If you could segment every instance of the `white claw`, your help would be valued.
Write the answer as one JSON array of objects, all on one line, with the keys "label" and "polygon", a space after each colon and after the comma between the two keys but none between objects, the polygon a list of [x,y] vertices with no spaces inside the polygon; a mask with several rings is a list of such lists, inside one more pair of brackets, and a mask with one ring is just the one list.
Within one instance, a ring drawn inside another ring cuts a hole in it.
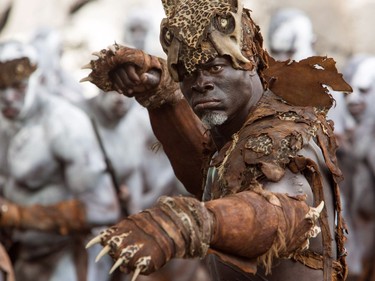
[{"label": "white claw", "polygon": [[82,66],[81,69],[92,69],[91,63],[89,63],[87,64]]},{"label": "white claw", "polygon": [[123,263],[123,259],[121,258],[120,257],[112,267],[109,272],[109,274],[111,274]]},{"label": "white claw", "polygon": [[86,248],[86,249],[96,244],[101,242],[101,235],[95,237],[87,243]]},{"label": "white claw", "polygon": [[103,55],[99,52],[93,52],[92,55],[97,56],[99,58],[103,57],[101,56]]},{"label": "white claw", "polygon": [[111,46],[106,47],[114,53],[116,53],[117,50],[116,49],[115,45],[109,45]]},{"label": "white claw", "polygon": [[324,207],[324,201],[322,201],[316,208],[317,213],[319,213],[319,215],[322,211]]},{"label": "white claw", "polygon": [[110,251],[110,246],[108,245],[106,245],[101,251],[98,255],[95,260],[95,262],[97,262],[105,255]]},{"label": "white claw", "polygon": [[141,267],[137,267],[131,280],[131,281],[135,281],[136,279],[139,275],[141,271]]},{"label": "white claw", "polygon": [[311,219],[315,221],[319,218],[320,214],[322,211],[324,207],[324,201],[323,201],[315,208],[310,208],[309,212],[306,214],[306,218],[307,218]]},{"label": "white claw", "polygon": [[85,82],[91,82],[92,80],[92,78],[90,77],[84,77],[86,78],[82,78],[79,82],[82,82],[80,83]]}]

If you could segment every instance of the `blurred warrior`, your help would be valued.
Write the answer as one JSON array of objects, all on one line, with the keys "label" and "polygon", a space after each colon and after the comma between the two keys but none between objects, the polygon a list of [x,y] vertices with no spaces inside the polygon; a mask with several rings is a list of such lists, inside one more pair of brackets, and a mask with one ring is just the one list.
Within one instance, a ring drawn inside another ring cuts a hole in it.
[{"label": "blurred warrior", "polygon": [[0,202],[0,227],[8,231],[13,243],[11,250],[16,280],[85,281],[88,273],[93,265],[87,266],[86,252],[82,244],[89,236],[94,227],[100,227],[116,222],[119,217],[119,207],[115,192],[105,168],[104,162],[90,122],[85,113],[63,99],[52,95],[42,85],[36,53],[32,46],[15,41],[8,41],[0,43],[0,106],[2,121],[0,125],[0,154],[2,181],[2,196]]},{"label": "blurred warrior", "polygon": [[345,213],[351,227],[348,239],[348,248],[349,254],[348,259],[350,280],[365,281],[375,280],[375,167],[375,115],[372,106],[375,101],[375,57],[367,55],[356,55],[351,58],[346,66],[345,73],[347,80],[351,85],[354,92],[346,97],[347,105],[350,112],[356,121],[356,125],[351,135],[351,148],[346,155],[346,161],[350,166],[350,170],[352,174],[350,184],[350,190],[347,190],[349,200],[347,200],[346,205],[347,209]]}]

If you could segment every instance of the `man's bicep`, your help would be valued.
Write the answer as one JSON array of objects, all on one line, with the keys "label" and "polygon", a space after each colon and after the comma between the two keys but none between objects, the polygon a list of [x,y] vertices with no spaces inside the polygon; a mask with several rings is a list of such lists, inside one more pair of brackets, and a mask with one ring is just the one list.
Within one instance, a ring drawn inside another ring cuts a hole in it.
[{"label": "man's bicep", "polygon": [[287,169],[286,168],[286,172],[284,176],[281,180],[277,182],[273,182],[269,181],[264,184],[264,188],[268,191],[279,193],[284,193],[288,194],[292,196],[301,195],[307,195],[307,199],[306,201],[309,205],[313,205],[313,195],[311,187],[309,183],[304,175],[300,173],[294,173]]}]

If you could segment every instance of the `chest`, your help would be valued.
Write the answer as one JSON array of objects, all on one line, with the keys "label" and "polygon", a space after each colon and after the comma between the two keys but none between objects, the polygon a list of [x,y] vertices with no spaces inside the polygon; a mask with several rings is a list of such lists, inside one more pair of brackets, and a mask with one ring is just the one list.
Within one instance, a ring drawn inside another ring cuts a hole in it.
[{"label": "chest", "polygon": [[28,186],[35,186],[47,180],[56,169],[58,165],[57,161],[54,157],[51,150],[49,138],[43,123],[39,123],[37,124],[33,124],[27,125],[20,129],[14,137],[9,145],[7,156],[7,160],[10,174],[17,182],[21,182]]},{"label": "chest", "polygon": [[122,179],[126,177],[137,169],[138,169],[144,159],[143,158],[144,152],[146,148],[145,140],[147,136],[147,132],[134,126],[118,126],[116,129],[99,127],[99,132],[101,140],[108,158],[110,159],[118,177]]}]

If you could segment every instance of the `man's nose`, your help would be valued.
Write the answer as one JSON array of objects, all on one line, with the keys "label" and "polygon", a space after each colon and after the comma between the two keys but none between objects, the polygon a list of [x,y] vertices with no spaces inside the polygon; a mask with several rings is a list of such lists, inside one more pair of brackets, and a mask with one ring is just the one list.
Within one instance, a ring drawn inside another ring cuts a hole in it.
[{"label": "man's nose", "polygon": [[2,91],[1,98],[3,101],[8,103],[13,101],[15,98],[15,94],[14,90],[10,89],[4,89],[6,90]]},{"label": "man's nose", "polygon": [[351,93],[346,97],[347,103],[352,104],[358,104],[364,102],[364,99],[362,95],[361,95],[359,90],[355,87],[353,87],[353,92]]},{"label": "man's nose", "polygon": [[214,85],[211,80],[207,76],[204,71],[200,70],[198,70],[196,74],[196,78],[192,86],[192,90],[200,93],[204,93],[214,89]]}]

